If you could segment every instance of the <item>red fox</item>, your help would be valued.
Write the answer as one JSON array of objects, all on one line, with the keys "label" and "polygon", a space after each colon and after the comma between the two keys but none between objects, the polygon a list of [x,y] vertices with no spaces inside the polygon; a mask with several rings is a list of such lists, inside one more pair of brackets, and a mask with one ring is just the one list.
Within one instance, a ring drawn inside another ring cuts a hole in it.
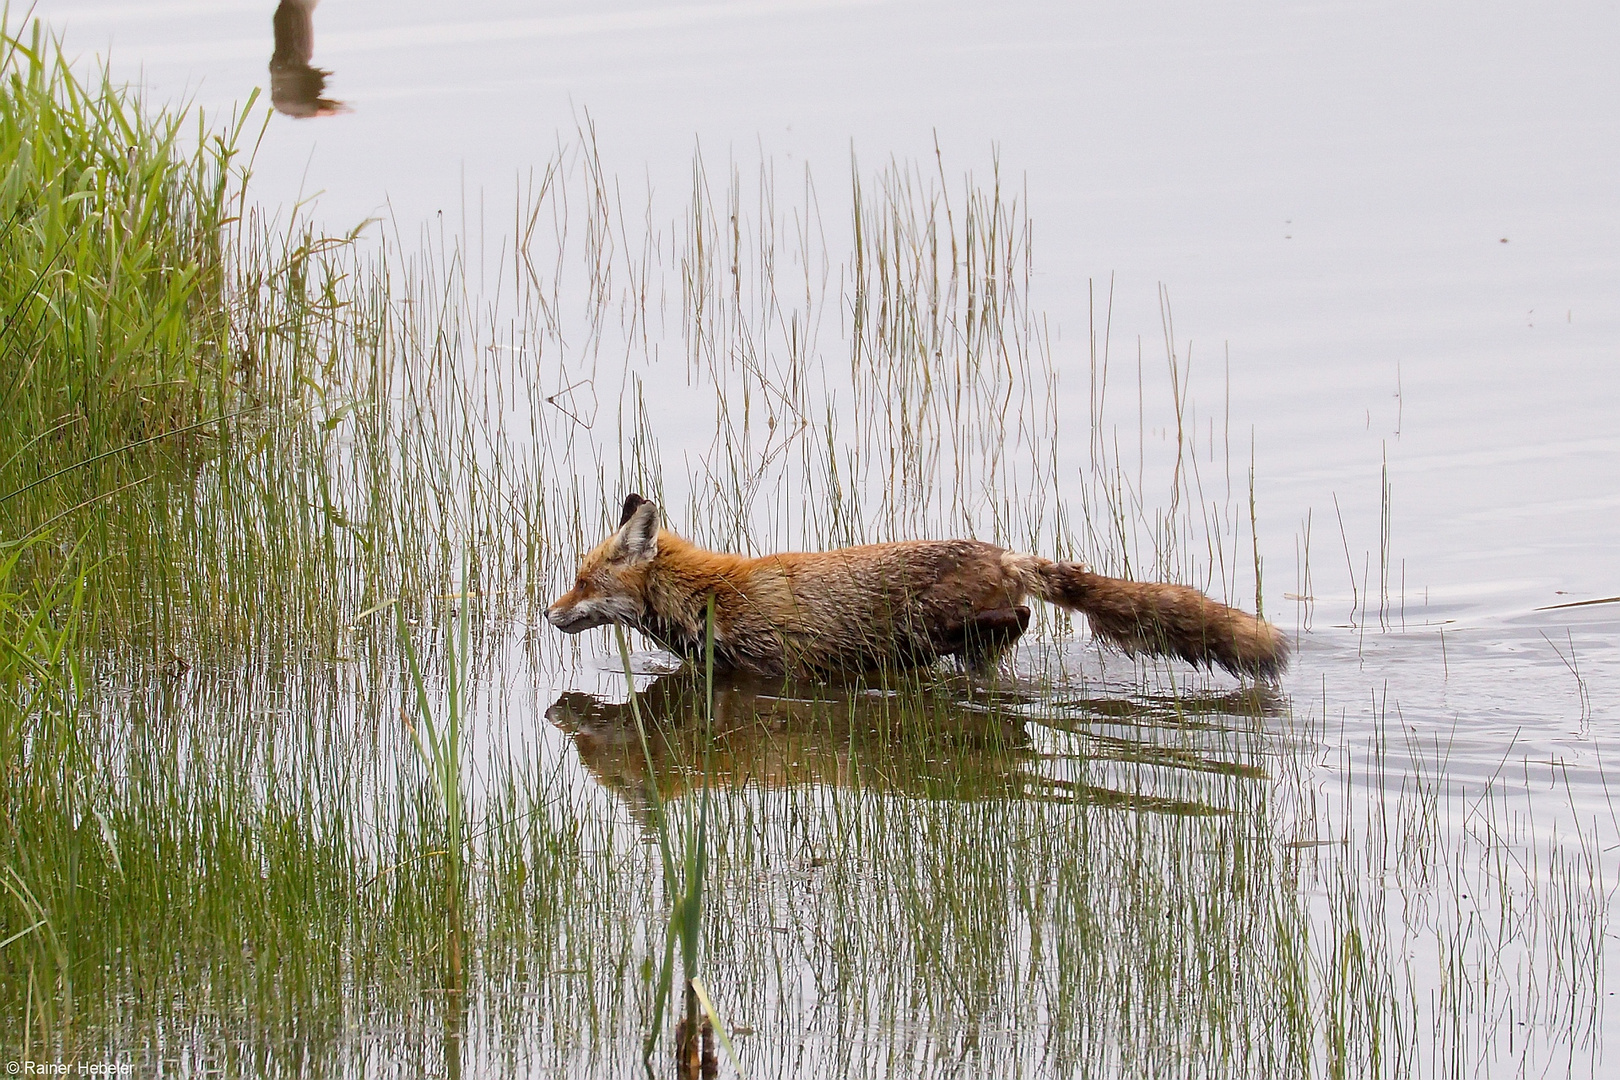
[{"label": "red fox", "polygon": [[714,653],[716,670],[805,677],[927,664],[954,655],[979,672],[989,670],[1029,625],[1030,609],[1022,602],[1030,595],[1085,615],[1096,637],[1125,652],[1176,656],[1196,665],[1218,665],[1235,674],[1274,679],[1286,668],[1289,648],[1284,634],[1262,619],[1211,600],[1191,587],[1114,579],[1091,573],[1082,564],[1059,562],[971,540],[892,542],[814,553],[787,553],[754,558],[708,551],[659,526],[659,507],[634,493],[625,500],[620,528],[584,557],[573,588],[547,608],[548,621],[570,635],[610,623],[636,628],[679,655],[699,660],[703,655],[708,596],[716,596]]}]

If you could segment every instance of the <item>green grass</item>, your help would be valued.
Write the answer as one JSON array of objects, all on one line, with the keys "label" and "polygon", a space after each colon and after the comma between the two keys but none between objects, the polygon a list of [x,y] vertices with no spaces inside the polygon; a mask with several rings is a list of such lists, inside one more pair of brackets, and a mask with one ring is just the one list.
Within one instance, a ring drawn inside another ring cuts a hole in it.
[{"label": "green grass", "polygon": [[236,373],[223,299],[222,231],[231,212],[230,164],[242,127],[212,134],[200,116],[193,131],[184,112],[153,111],[104,76],[81,82],[36,22],[27,41],[6,35],[0,48],[0,160],[7,164],[0,186],[0,295],[9,365],[0,408],[7,447],[29,441],[35,457],[49,460],[65,445],[86,456],[212,417],[231,407]]},{"label": "green grass", "polygon": [[[6,544],[14,544],[59,526],[67,536],[90,532],[83,510],[120,497],[174,468],[178,459],[205,460],[219,432],[218,417],[245,407],[224,299],[226,231],[231,214],[233,161],[246,114],[217,134],[183,111],[152,110],[100,74],[81,80],[37,22],[25,40],[0,27],[0,340],[7,360],[0,383],[0,515]],[[95,530],[94,545],[110,554],[133,540],[105,528]],[[28,548],[27,562],[51,562],[49,545]]]}]

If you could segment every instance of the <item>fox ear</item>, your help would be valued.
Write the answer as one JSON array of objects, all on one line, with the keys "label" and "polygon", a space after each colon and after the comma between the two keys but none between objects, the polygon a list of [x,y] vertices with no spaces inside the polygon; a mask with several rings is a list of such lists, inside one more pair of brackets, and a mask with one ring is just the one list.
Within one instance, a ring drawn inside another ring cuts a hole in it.
[{"label": "fox ear", "polygon": [[621,529],[629,523],[636,509],[649,501],[637,493],[631,493],[625,498],[621,519],[618,525]]},{"label": "fox ear", "polygon": [[657,505],[636,496],[631,496],[639,501],[635,507],[630,507],[630,499],[626,500],[627,517],[618,534],[618,547],[620,555],[629,561],[636,562],[652,559],[657,553],[659,520]]}]

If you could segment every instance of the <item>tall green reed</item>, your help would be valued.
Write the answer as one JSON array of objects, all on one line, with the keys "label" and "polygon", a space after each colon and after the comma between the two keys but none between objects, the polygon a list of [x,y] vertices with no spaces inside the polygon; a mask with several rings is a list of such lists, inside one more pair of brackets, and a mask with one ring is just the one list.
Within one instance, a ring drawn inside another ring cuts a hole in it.
[{"label": "tall green reed", "polygon": [[411,740],[426,770],[443,819],[443,857],[445,861],[445,895],[446,939],[449,989],[458,995],[466,990],[463,965],[467,838],[462,784],[463,760],[463,732],[469,641],[468,595],[463,590],[452,628],[445,641],[447,683],[442,723],[436,720],[404,611],[395,605],[399,638],[407,663],[416,711],[415,721],[405,718]]}]

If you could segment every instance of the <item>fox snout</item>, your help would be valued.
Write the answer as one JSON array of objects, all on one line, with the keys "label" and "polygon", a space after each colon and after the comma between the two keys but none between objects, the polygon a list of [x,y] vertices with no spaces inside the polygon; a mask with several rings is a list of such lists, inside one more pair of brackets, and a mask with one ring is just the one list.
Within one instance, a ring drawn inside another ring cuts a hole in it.
[{"label": "fox snout", "polygon": [[602,610],[602,604],[592,602],[590,598],[575,596],[578,590],[574,590],[555,601],[546,611],[546,618],[556,628],[566,633],[575,634],[604,625],[613,620],[611,615]]},{"label": "fox snout", "polygon": [[583,576],[573,589],[552,603],[546,611],[547,620],[556,628],[572,635],[612,623],[628,626],[639,625],[644,610],[639,592],[625,588],[616,580],[603,581],[597,576]]}]

